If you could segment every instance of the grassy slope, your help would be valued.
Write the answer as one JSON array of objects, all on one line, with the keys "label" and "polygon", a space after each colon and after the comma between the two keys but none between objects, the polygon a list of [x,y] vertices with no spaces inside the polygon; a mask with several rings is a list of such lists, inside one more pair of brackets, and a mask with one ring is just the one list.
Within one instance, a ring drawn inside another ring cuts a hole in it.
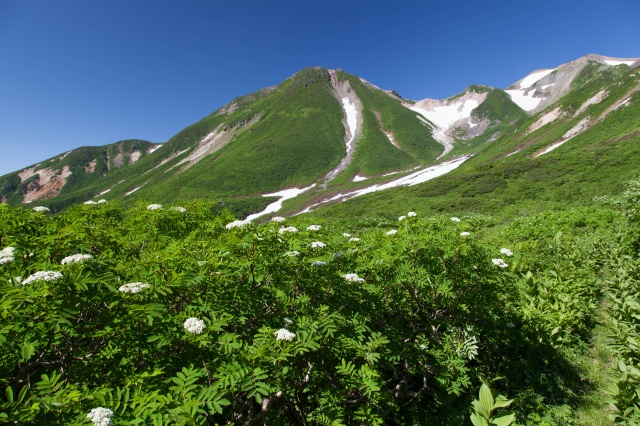
[{"label": "grassy slope", "polygon": [[[61,197],[80,191],[93,184],[98,184],[109,175],[117,172],[121,173],[133,166],[128,164],[130,153],[136,151],[140,153],[140,162],[147,156],[147,152],[154,144],[150,142],[141,140],[126,140],[103,146],[87,146],[78,148],[71,151],[66,155],[57,156],[39,163],[35,170],[50,168],[54,170],[61,170],[67,165],[72,173],[67,179],[67,182],[61,191]],[[27,183],[37,178],[37,176],[28,179],[21,183],[17,172],[0,177],[0,195],[6,195],[8,203],[17,204],[22,202],[23,192]],[[124,154],[120,165],[115,164],[114,160],[120,153]],[[95,166],[93,172],[88,171],[89,164],[95,160]]]},{"label": "grassy slope", "polygon": [[[364,133],[358,143],[358,150],[354,159],[351,169],[356,169],[361,173],[369,176],[410,167],[423,162],[433,162],[442,151],[442,146],[434,140],[431,134],[417,118],[415,113],[401,105],[400,100],[394,98],[385,93],[362,82],[359,78],[340,72],[340,78],[346,78],[363,104]],[[401,150],[392,145],[383,130],[392,133]],[[375,113],[379,114],[379,123]]]},{"label": "grassy slope", "polygon": [[[543,112],[526,120],[517,129],[488,145],[460,168],[442,177],[417,186],[388,191],[357,198],[342,204],[321,209],[315,215],[346,219],[357,215],[391,219],[412,210],[451,214],[506,212],[511,216],[532,214],[549,209],[588,204],[597,196],[620,192],[626,182],[637,175],[637,160],[640,156],[640,122],[636,119],[640,114],[640,92],[636,92],[629,105],[611,112],[606,119],[555,150],[537,158],[529,156],[554,142],[586,115],[598,116],[638,83],[638,77],[627,71],[627,75],[608,86],[611,96],[599,104],[591,106],[579,116],[542,127],[527,135],[526,130]],[[622,71],[614,68],[603,74],[585,78],[561,101],[563,105],[573,105],[574,111]],[[510,157],[505,157],[506,153],[524,145],[523,151]]]}]

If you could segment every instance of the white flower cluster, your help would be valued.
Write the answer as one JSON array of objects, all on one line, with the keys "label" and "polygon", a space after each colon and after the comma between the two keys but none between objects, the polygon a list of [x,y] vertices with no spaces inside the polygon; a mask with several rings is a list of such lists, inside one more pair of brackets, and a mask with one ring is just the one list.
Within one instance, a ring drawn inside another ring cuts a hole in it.
[{"label": "white flower cluster", "polygon": [[501,248],[500,253],[505,255],[508,256],[512,256],[513,254],[513,253],[510,249],[506,248]]},{"label": "white flower cluster", "polygon": [[404,221],[406,218],[406,216],[402,215],[404,216],[400,216],[398,219],[398,221]]},{"label": "white flower cluster", "polygon": [[315,261],[310,264],[313,266],[323,266],[327,264],[326,262],[322,261]]},{"label": "white flower cluster", "polygon": [[93,257],[92,256],[87,254],[76,254],[74,255],[68,256],[62,259],[61,264],[65,265],[66,264],[75,264],[84,262],[85,260],[89,260]]},{"label": "white flower cluster", "polygon": [[184,327],[187,332],[195,334],[199,334],[203,332],[205,325],[204,320],[199,319],[192,317],[187,319],[184,323]]},{"label": "white flower cluster", "polygon": [[281,227],[278,232],[281,234],[290,233],[297,233],[298,231],[298,229],[293,226],[288,226],[290,227]]},{"label": "white flower cluster", "polygon": [[287,251],[284,255],[284,256],[293,257],[298,256],[300,254],[299,252],[294,250],[295,251]]},{"label": "white flower cluster", "polygon": [[407,217],[416,217],[417,215],[417,213],[412,211],[407,213]]},{"label": "white flower cluster", "polygon": [[34,282],[40,281],[53,282],[59,279],[63,276],[60,272],[50,271],[38,271],[25,279],[22,283],[24,285],[30,284]]},{"label": "white flower cluster", "polygon": [[130,283],[120,286],[119,289],[120,292],[128,293],[132,293],[133,294],[138,293],[145,289],[150,288],[150,285],[146,283],[138,282],[132,282],[134,283]]},{"label": "white flower cluster", "polygon": [[107,203],[107,200],[105,199],[101,199],[99,200],[98,200],[97,204],[102,204]]},{"label": "white flower cluster", "polygon": [[464,231],[460,233],[460,236],[465,237],[470,235],[470,232]]},{"label": "white flower cluster", "polygon": [[391,236],[391,235],[395,235],[397,232],[397,230],[395,229],[393,229],[391,230],[387,232],[386,231],[386,235]]},{"label": "white flower cluster", "polygon": [[276,336],[276,340],[284,340],[291,341],[296,335],[288,330],[284,328],[281,329],[274,333]]},{"label": "white flower cluster", "polygon": [[13,247],[7,247],[4,249],[0,250],[0,264],[4,264],[6,263],[13,262],[15,258],[14,256],[15,248]]},{"label": "white flower cluster", "polygon": [[349,233],[343,233],[343,237],[351,237],[351,234]]},{"label": "white flower cluster", "polygon": [[504,268],[508,267],[508,265],[504,260],[500,258],[495,258],[497,259],[492,259],[492,263],[497,266]]},{"label": "white flower cluster", "polygon": [[451,217],[450,220],[454,222],[460,222],[460,218],[456,217]]},{"label": "white flower cluster", "polygon": [[359,277],[358,275],[354,273],[349,273],[351,274],[345,274],[343,277],[346,281],[360,283],[365,281],[364,279]]},{"label": "white flower cluster", "polygon": [[178,206],[174,207],[172,207],[171,210],[176,211],[177,211],[184,214],[187,211],[184,207]]},{"label": "white flower cluster", "polygon": [[241,228],[251,223],[251,221],[247,220],[237,220],[225,225],[226,229],[230,229],[238,227]]},{"label": "white flower cluster", "polygon": [[92,200],[87,200],[89,201],[85,201],[84,204],[87,205],[95,205],[98,203]]},{"label": "white flower cluster", "polygon": [[326,247],[326,244],[322,242],[318,241],[315,241],[310,244],[310,246],[313,248],[322,248]]},{"label": "white flower cluster", "polygon": [[360,241],[360,238],[356,237],[353,237],[348,240],[351,242],[356,242]]},{"label": "white flower cluster", "polygon": [[113,415],[113,411],[109,409],[101,407],[97,407],[99,408],[94,408],[88,413],[86,417],[92,421],[95,426],[107,426],[111,425],[111,418]]},{"label": "white flower cluster", "polygon": [[280,223],[286,221],[286,218],[280,216],[276,216],[271,219],[271,222],[275,222]]},{"label": "white flower cluster", "polygon": [[151,204],[147,206],[147,210],[158,210],[162,209],[162,205],[160,204]]},{"label": "white flower cluster", "polygon": [[319,231],[321,229],[321,225],[311,225],[307,227],[308,232],[309,231]]},{"label": "white flower cluster", "polygon": [[50,209],[46,207],[42,206],[37,206],[33,208],[34,211],[39,212],[50,212]]}]

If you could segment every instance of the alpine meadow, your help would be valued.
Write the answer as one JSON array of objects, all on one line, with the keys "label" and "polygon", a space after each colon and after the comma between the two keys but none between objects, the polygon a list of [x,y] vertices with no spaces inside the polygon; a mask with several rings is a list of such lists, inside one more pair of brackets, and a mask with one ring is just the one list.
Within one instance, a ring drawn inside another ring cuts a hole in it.
[{"label": "alpine meadow", "polygon": [[453,98],[410,100],[342,70],[307,67],[278,84],[235,99],[160,144],[136,139],[71,150],[0,178],[0,421],[7,424],[123,425],[127,424],[178,425],[635,425],[640,424],[640,58],[611,58],[592,54],[554,68],[535,70],[505,90],[473,84]]}]

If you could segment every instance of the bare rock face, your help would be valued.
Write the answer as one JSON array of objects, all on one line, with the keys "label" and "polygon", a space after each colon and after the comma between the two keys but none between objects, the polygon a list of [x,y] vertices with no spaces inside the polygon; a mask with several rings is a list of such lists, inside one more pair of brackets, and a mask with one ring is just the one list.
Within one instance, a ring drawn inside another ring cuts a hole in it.
[{"label": "bare rock face", "polygon": [[53,170],[49,168],[42,169],[35,172],[39,177],[25,185],[25,192],[23,202],[27,202],[51,198],[59,195],[62,188],[66,183],[68,178],[72,173],[68,166],[64,166],[62,170]]},{"label": "bare rock face", "polygon": [[554,103],[561,97],[567,93],[575,79],[588,65],[595,64],[600,70],[613,66],[621,65],[636,66],[640,63],[640,58],[614,58],[593,54],[589,55],[551,69],[542,69],[534,71],[505,90],[511,96],[513,101],[531,114],[539,111]]}]

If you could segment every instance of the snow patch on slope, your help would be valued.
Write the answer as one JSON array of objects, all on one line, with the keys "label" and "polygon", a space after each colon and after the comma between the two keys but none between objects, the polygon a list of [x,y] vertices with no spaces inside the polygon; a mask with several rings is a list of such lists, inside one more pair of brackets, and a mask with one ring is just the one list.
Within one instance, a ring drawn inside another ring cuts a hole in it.
[{"label": "snow patch on slope", "polygon": [[350,101],[348,97],[342,97],[342,104],[346,115],[346,119],[350,136],[350,137],[346,143],[347,151],[349,151],[352,149],[352,145],[357,127],[358,122],[357,117],[357,110],[355,104]]},{"label": "snow patch on slope", "polygon": [[407,105],[408,108],[422,116],[421,121],[425,124],[432,123],[435,127],[432,132],[433,137],[445,147],[444,151],[440,156],[446,155],[453,147],[453,131],[458,127],[472,128],[476,126],[472,126],[471,113],[476,108],[486,99],[488,93],[479,93],[471,91],[467,91],[463,95],[443,100],[426,99],[416,102],[413,106]]},{"label": "snow patch on slope", "polygon": [[287,189],[273,193],[261,195],[264,197],[280,197],[278,200],[268,205],[263,211],[247,216],[245,220],[251,221],[261,216],[279,211],[282,207],[283,202],[287,200],[295,197],[311,189],[317,185],[315,183],[305,188],[295,188]]},{"label": "snow patch on slope", "polygon": [[530,74],[520,81],[519,86],[522,89],[526,88],[530,88],[533,84],[537,82],[555,70],[553,69],[547,69],[543,70],[535,71]]},{"label": "snow patch on slope", "polygon": [[607,59],[603,61],[610,66],[615,66],[623,64],[630,66],[636,62],[636,60],[630,60],[614,59],[616,60],[611,59]]},{"label": "snow patch on slope", "polygon": [[534,97],[536,90],[531,91],[527,89],[511,89],[505,91],[511,98],[513,102],[517,104],[521,108],[526,111],[531,111],[535,110],[538,105],[545,99],[537,97],[539,98]]},{"label": "snow patch on slope", "polygon": [[298,214],[309,212],[323,204],[336,201],[341,202],[348,200],[355,197],[374,192],[404,186],[410,186],[425,182],[445,174],[453,170],[459,166],[470,157],[464,157],[448,161],[437,165],[426,167],[402,177],[383,184],[378,184],[357,190],[344,193],[340,193],[330,198],[323,200],[308,207]]}]

